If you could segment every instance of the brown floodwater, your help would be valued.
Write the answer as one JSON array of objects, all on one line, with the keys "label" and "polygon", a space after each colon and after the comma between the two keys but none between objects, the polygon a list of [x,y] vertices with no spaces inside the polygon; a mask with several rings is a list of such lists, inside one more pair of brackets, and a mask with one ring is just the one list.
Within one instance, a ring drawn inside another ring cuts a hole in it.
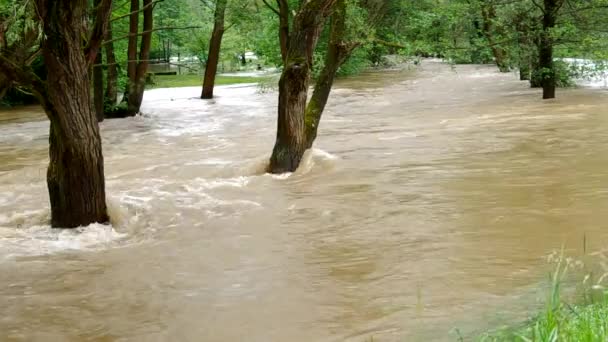
[{"label": "brown floodwater", "polygon": [[586,88],[559,90],[557,100],[541,101],[539,90],[530,89],[513,74],[499,74],[490,66],[450,66],[430,61],[415,70],[372,72],[337,82],[325,114],[315,148],[295,174],[276,176],[261,174],[274,142],[276,93],[260,93],[255,86],[220,87],[214,101],[197,100],[198,88],[160,89],[147,91],[141,117],[102,122],[111,226],[94,225],[73,231],[51,230],[45,180],[49,124],[36,106],[0,114],[0,341],[371,341],[455,341],[459,334],[470,337],[488,328],[525,319],[543,300],[548,254],[563,247],[569,255],[597,252],[608,244],[608,91]]}]

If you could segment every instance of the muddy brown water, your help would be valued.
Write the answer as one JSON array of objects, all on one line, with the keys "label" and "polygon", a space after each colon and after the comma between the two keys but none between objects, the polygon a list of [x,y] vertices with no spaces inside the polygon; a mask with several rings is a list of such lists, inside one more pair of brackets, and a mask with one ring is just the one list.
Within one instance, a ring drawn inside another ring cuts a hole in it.
[{"label": "muddy brown water", "polygon": [[199,88],[156,89],[145,93],[144,116],[103,122],[102,129],[112,226],[95,225],[74,231],[50,230],[45,178],[48,121],[36,106],[0,113],[0,341],[370,341],[454,341],[460,333],[469,337],[491,327],[523,319],[538,306],[547,269],[545,257],[562,246],[573,255],[581,254],[585,239],[587,252],[602,250],[608,241],[608,105],[608,92],[588,88],[559,90],[557,100],[541,102],[539,91],[530,89],[513,74],[499,74],[490,66],[449,66],[429,61],[416,70],[373,72],[338,82],[322,122],[316,148],[295,174],[278,176],[260,174],[274,142],[276,93],[259,93],[254,85],[218,88],[216,100],[206,102],[196,99]]}]

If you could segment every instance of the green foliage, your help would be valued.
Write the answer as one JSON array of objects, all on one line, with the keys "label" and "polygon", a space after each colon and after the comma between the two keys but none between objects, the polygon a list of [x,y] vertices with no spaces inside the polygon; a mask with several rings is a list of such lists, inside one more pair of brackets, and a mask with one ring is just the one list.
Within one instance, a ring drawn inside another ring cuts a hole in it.
[{"label": "green foliage", "polygon": [[[559,341],[594,342],[608,341],[608,295],[603,284],[608,273],[597,278],[593,277],[593,272],[585,269],[585,264],[581,261],[575,261],[570,258],[565,258],[561,255],[557,257],[555,253],[549,258],[556,261],[555,271],[550,276],[551,287],[544,308],[541,313],[520,327],[508,328],[481,336],[479,340],[486,342],[492,341],[553,342]],[[563,296],[568,273],[577,270],[586,270],[587,274],[580,284],[579,290],[582,295],[581,305],[570,305],[565,302]]]}]

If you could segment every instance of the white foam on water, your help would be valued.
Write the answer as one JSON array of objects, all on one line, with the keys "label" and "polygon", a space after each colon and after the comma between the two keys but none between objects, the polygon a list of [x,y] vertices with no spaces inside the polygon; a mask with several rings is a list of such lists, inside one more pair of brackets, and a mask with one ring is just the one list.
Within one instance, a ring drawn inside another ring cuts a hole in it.
[{"label": "white foam on water", "polygon": [[335,162],[339,157],[320,149],[314,148],[306,151],[305,152],[298,168],[295,172],[288,172],[280,174],[270,174],[271,177],[278,180],[285,180],[293,176],[297,177],[306,175],[315,170],[331,170],[335,166]]},{"label": "white foam on water", "polygon": [[92,224],[88,226],[71,229],[56,229],[52,228],[48,225],[36,225],[25,228],[6,227],[0,226],[0,260],[23,256],[37,256],[62,252],[96,250],[107,247],[107,245],[119,239],[124,238],[127,234],[120,233],[115,230],[113,226],[100,224]]},{"label": "white foam on water", "polygon": [[108,198],[107,205],[110,218],[110,224],[94,224],[73,229],[59,229],[50,227],[50,212],[49,208],[19,211],[8,214],[0,214],[0,261],[16,257],[37,256],[70,251],[89,251],[105,249],[114,245],[116,241],[123,239],[129,234],[121,232],[125,227],[133,226],[140,217],[132,214],[125,205],[112,198]]},{"label": "white foam on water", "polygon": [[201,178],[197,178],[194,180],[198,186],[199,184],[202,189],[214,189],[224,187],[231,187],[242,188],[246,186],[250,183],[250,177],[239,176],[241,177],[230,178],[224,179],[212,179],[212,180]]},{"label": "white foam on water", "polygon": [[298,176],[305,175],[311,172],[315,167],[323,170],[327,170],[333,168],[338,157],[330,153],[320,149],[314,148],[306,151],[298,168],[293,174]]}]

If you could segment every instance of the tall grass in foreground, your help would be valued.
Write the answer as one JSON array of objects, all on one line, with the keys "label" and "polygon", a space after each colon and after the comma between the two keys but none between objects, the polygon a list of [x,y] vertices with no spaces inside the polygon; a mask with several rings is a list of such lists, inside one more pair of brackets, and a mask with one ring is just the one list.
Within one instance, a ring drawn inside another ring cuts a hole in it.
[{"label": "tall grass in foreground", "polygon": [[575,305],[570,305],[563,300],[563,285],[569,270],[579,268],[584,268],[584,263],[563,257],[563,253],[558,256],[554,254],[550,257],[557,261],[555,270],[551,275],[551,289],[544,310],[537,316],[521,327],[510,328],[497,332],[484,335],[479,340],[484,342],[493,341],[553,342],[563,341],[584,342],[608,342],[608,293],[602,284],[608,274],[603,275],[595,280],[593,272],[589,272],[584,278],[580,289],[582,296],[581,304]]}]

